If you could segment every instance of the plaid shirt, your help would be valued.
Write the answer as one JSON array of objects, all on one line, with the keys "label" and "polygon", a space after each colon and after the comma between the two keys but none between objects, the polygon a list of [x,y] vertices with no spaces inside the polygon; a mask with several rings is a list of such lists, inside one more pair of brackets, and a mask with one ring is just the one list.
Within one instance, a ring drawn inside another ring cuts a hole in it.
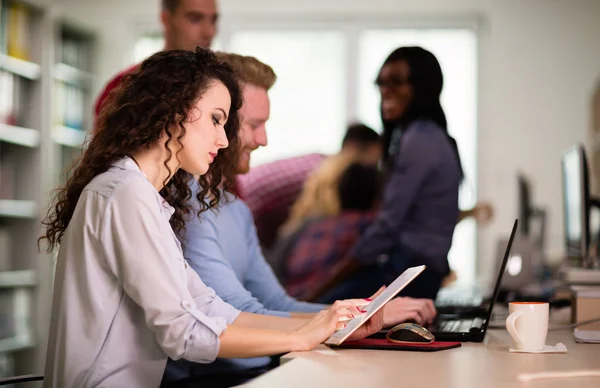
[{"label": "plaid shirt", "polygon": [[252,212],[255,222],[260,243],[263,248],[270,248],[276,240],[278,231],[287,218],[291,207],[301,192],[307,178],[320,164],[326,156],[322,154],[315,153],[306,155],[284,159],[261,165],[251,169],[249,173],[238,176],[237,182],[240,194]]},{"label": "plaid shirt", "polygon": [[297,238],[295,247],[291,251],[286,263],[285,277],[287,281],[286,288],[289,294],[300,299],[307,296],[309,292],[320,286],[328,280],[332,270],[347,257],[349,250],[372,222],[376,213],[368,212],[349,211],[336,216],[315,221],[307,227]]}]

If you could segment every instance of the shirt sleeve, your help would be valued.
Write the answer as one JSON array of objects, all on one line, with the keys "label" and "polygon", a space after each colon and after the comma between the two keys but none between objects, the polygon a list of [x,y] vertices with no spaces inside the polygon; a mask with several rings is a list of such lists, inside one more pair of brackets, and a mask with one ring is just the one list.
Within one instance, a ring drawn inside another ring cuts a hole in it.
[{"label": "shirt sleeve", "polygon": [[236,320],[239,315],[240,311],[236,309],[231,305],[225,302],[215,293],[214,289],[210,288],[204,284],[198,274],[188,265],[186,265],[186,276],[188,280],[188,288],[197,308],[201,311],[205,312],[208,316],[222,317],[225,318],[227,324],[231,324]]},{"label": "shirt sleeve", "polygon": [[254,225],[250,211],[246,207],[245,218],[246,232],[250,255],[249,259],[249,266],[245,281],[245,285],[252,295],[256,296],[263,304],[268,309],[292,312],[305,312],[307,313],[318,312],[328,307],[326,305],[303,302],[299,301],[288,295],[286,291],[280,283],[262,253],[258,239],[255,225]]},{"label": "shirt sleeve", "polygon": [[185,242],[185,258],[193,269],[200,277],[205,284],[214,289],[223,300],[241,311],[260,314],[289,317],[289,313],[284,311],[270,310],[248,291],[239,280],[230,264],[224,257],[219,241],[216,223],[216,214],[210,210],[202,213],[199,217],[194,217],[186,223]]},{"label": "shirt sleeve", "polygon": [[365,264],[374,262],[380,255],[389,253],[397,243],[398,231],[409,210],[413,205],[419,191],[431,172],[437,158],[434,151],[430,145],[428,137],[417,128],[406,132],[401,143],[401,149],[396,155],[393,167],[385,187],[383,201],[375,221],[365,232],[351,251],[352,257]]},{"label": "shirt sleeve", "polygon": [[[109,202],[102,224],[101,240],[106,253],[107,263],[121,284],[125,292],[143,311],[147,327],[152,330],[158,343],[168,356],[173,359],[183,358],[194,362],[209,363],[216,359],[219,349],[219,337],[225,329],[233,314],[230,310],[220,309],[220,302],[210,290],[203,289],[201,283],[195,282],[192,288],[195,295],[191,294],[185,281],[184,259],[167,219],[161,212],[161,206],[156,195],[145,181],[143,185],[134,179],[115,190]],[[225,316],[209,315],[221,312],[225,312]],[[200,306],[195,305],[200,300]]]}]

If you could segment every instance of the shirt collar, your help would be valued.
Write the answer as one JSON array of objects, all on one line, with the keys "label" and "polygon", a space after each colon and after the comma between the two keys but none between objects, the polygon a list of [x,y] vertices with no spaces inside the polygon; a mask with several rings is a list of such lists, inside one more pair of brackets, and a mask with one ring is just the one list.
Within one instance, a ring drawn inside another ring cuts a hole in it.
[{"label": "shirt collar", "polygon": [[158,201],[161,206],[161,211],[169,220],[175,211],[174,207],[167,203],[162,196],[161,196],[147,179],[142,172],[135,161],[127,156],[113,163],[113,166],[121,169],[129,171],[133,171],[137,173],[144,178],[145,181],[152,187],[153,191],[156,195]]},{"label": "shirt collar", "polygon": [[113,163],[113,166],[124,170],[135,171],[141,175],[143,176],[142,172],[132,158],[131,158],[127,156],[120,159]]}]

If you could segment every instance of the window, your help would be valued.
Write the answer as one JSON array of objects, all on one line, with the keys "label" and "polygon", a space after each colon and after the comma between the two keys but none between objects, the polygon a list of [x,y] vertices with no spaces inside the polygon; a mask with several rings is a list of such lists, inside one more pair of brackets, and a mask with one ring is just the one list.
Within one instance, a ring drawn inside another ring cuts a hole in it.
[{"label": "window", "polygon": [[233,34],[229,49],[233,52],[254,56],[273,67],[279,79],[270,92],[271,102],[271,118],[267,124],[269,145],[258,150],[252,155],[252,164],[258,164],[282,158],[313,152],[332,153],[337,152],[345,129],[345,36],[340,32],[268,31],[242,31]]},{"label": "window", "polygon": [[163,49],[164,45],[164,39],[162,35],[147,35],[139,38],[134,47],[134,63],[138,63],[142,61],[153,54]]},{"label": "window", "polygon": [[[159,33],[151,33],[153,34],[148,34],[141,37],[136,41],[134,48],[133,63],[138,63],[142,61],[148,57],[164,48],[164,37]],[[221,50],[221,43],[218,39],[214,39],[212,47],[213,50]]]}]

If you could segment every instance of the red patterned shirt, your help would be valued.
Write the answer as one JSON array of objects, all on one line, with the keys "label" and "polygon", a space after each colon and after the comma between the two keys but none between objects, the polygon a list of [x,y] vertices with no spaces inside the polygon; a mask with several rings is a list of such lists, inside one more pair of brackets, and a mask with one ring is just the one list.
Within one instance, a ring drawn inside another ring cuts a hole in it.
[{"label": "red patterned shirt", "polygon": [[125,75],[134,71],[139,67],[139,63],[135,65],[130,67],[121,72],[116,75],[108,82],[103,90],[98,97],[95,104],[95,117],[97,117],[101,109],[104,104],[106,99],[111,91],[120,85],[122,80]]},{"label": "red patterned shirt", "polygon": [[302,299],[328,281],[334,268],[347,258],[350,249],[374,219],[374,212],[346,211],[337,216],[330,217],[312,222],[299,234],[294,247],[286,260],[284,272],[286,281],[286,288],[289,294],[297,298]]},{"label": "red patterned shirt", "polygon": [[322,154],[315,153],[306,155],[284,159],[268,163],[252,168],[248,174],[238,176],[239,191],[242,197],[252,211],[257,229],[258,237],[263,248],[270,248],[276,240],[278,230],[287,218],[291,207],[294,203],[302,190],[304,183],[308,177],[320,164],[327,157]]}]

